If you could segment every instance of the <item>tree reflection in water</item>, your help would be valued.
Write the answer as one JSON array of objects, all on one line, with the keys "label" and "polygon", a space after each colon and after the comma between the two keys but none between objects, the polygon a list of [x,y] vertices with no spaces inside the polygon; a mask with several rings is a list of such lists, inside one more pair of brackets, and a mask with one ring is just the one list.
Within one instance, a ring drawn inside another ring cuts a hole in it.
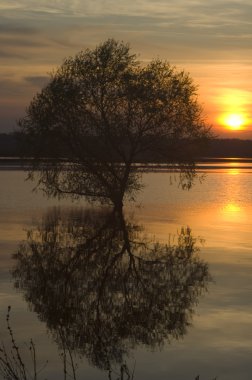
[{"label": "tree reflection in water", "polygon": [[139,345],[144,345],[154,349],[161,346],[166,342],[183,337],[186,333],[200,295],[205,291],[210,278],[207,264],[197,256],[197,241],[192,235],[189,228],[182,228],[175,245],[165,245],[148,238],[141,227],[130,220],[126,220],[121,212],[83,210],[83,209],[63,211],[59,209],[54,209],[45,216],[43,223],[27,232],[27,240],[21,245],[14,257],[16,261],[13,273],[16,287],[22,289],[26,299],[31,308],[47,326],[55,340],[61,348],[86,356],[91,364],[108,371],[114,366],[121,365],[130,350]]}]

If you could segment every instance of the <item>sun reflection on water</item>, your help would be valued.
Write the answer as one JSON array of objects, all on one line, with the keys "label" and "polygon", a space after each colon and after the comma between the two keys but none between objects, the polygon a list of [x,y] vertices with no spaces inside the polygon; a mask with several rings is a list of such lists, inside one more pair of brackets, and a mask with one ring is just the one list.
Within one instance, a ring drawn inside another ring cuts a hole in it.
[{"label": "sun reflection on water", "polygon": [[241,207],[239,205],[231,203],[229,203],[225,205],[223,209],[225,213],[237,213],[241,211]]},{"label": "sun reflection on water", "polygon": [[[236,168],[229,167],[231,168],[228,170],[228,174],[232,175],[236,176],[234,175],[239,175],[240,173],[240,169]],[[232,166],[231,164],[230,166]]]},{"label": "sun reflection on water", "polygon": [[238,223],[243,222],[246,218],[246,210],[240,204],[236,203],[229,202],[229,203],[224,204],[220,210],[220,216],[223,222],[224,221],[234,223]]}]

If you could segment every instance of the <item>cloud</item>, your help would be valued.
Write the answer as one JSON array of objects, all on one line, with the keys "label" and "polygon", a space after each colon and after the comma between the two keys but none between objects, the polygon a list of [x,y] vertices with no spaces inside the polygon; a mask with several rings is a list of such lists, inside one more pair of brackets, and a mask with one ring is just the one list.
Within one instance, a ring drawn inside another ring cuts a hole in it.
[{"label": "cloud", "polygon": [[0,20],[2,21],[0,25],[0,35],[12,35],[12,34],[16,35],[17,33],[23,35],[28,36],[30,35],[38,32],[36,28],[35,27],[27,26],[21,24],[19,25],[12,23],[6,22],[8,21]]},{"label": "cloud", "polygon": [[[36,0],[2,0],[0,6],[0,79],[10,67],[17,83],[22,83],[22,89],[26,94],[26,98],[31,98],[35,88],[42,87],[46,82],[45,74],[61,64],[64,58],[88,47],[92,48],[101,42],[112,37],[130,43],[134,52],[139,53],[142,60],[147,61],[156,56],[167,59],[174,64],[181,62],[185,70],[193,62],[206,61],[210,62],[210,66],[214,64],[216,58],[228,61],[237,59],[241,60],[252,59],[251,42],[252,34],[251,30],[252,8],[251,0],[213,0],[209,1],[197,0],[136,0],[128,2],[124,0],[44,0],[40,3]],[[209,73],[205,70],[202,74],[201,83],[206,86],[206,77]],[[17,104],[21,101],[10,86],[13,99]],[[219,77],[215,80],[208,82],[207,87],[216,82]],[[246,84],[248,87],[251,80],[249,77]],[[6,82],[4,89],[9,89]]]},{"label": "cloud", "polygon": [[20,81],[15,80],[6,78],[0,80],[0,99],[5,100],[11,99],[11,98],[22,95],[24,88],[21,84]]},{"label": "cloud", "polygon": [[[71,44],[76,46],[76,50],[85,45],[89,45],[94,42],[104,40],[104,36],[113,36],[120,39],[128,34],[135,42],[145,40],[146,45],[150,42],[164,49],[168,44],[172,49],[175,44],[180,51],[178,58],[180,59],[185,47],[190,47],[193,51],[191,56],[195,56],[194,50],[198,51],[200,56],[204,55],[212,58],[212,52],[218,50],[224,56],[226,52],[241,52],[244,48],[244,56],[248,54],[250,46],[252,6],[248,1],[230,0],[214,0],[207,2],[192,0],[159,0],[154,2],[150,0],[136,0],[130,4],[122,0],[83,0],[67,1],[47,0],[43,1],[43,6],[34,0],[24,0],[20,2],[12,2],[16,5],[12,9],[8,8],[8,3],[5,3],[6,7],[2,6],[2,19],[4,23],[0,28],[0,34],[13,36],[19,46],[41,46],[60,43],[59,44],[71,50]],[[187,48],[184,55],[190,58]],[[96,28],[96,35],[92,33]],[[15,43],[11,40],[10,45]]]},{"label": "cloud", "polygon": [[49,79],[49,77],[47,76],[28,76],[24,78],[25,81],[35,87],[39,87],[40,88],[44,86],[48,83]]},{"label": "cloud", "polygon": [[9,60],[9,59],[13,60],[11,59],[24,59],[26,58],[25,54],[21,54],[17,53],[14,51],[4,50],[0,50],[0,58]]}]

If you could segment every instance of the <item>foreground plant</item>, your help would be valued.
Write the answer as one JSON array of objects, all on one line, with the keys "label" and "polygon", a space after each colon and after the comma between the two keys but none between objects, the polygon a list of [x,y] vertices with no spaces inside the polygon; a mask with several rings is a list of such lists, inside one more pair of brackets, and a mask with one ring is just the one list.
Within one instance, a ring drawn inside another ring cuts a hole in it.
[{"label": "foreground plant", "polygon": [[33,380],[37,380],[38,376],[35,346],[31,338],[28,348],[30,352],[31,356],[32,368],[31,373],[27,368],[22,358],[21,354],[20,349],[15,340],[13,331],[10,325],[10,312],[11,308],[9,305],[6,317],[7,328],[11,342],[12,347],[8,350],[2,342],[0,349],[0,373],[4,379],[9,380],[27,380],[31,379]]},{"label": "foreground plant", "polygon": [[[19,346],[16,341],[13,330],[10,323],[10,315],[11,307],[9,306],[7,311],[6,320],[7,327],[8,333],[10,340],[11,346],[8,350],[4,344],[4,343],[1,344],[0,349],[0,371],[1,379],[6,380],[39,380],[39,375],[47,365],[48,361],[38,369],[37,364],[37,358],[35,345],[32,338],[27,346],[30,353],[31,359],[29,367],[25,362]],[[61,356],[63,363],[63,373],[64,371],[63,379],[65,380],[69,378],[76,380],[76,364],[74,363],[73,356],[71,352],[68,347],[63,344]]]}]

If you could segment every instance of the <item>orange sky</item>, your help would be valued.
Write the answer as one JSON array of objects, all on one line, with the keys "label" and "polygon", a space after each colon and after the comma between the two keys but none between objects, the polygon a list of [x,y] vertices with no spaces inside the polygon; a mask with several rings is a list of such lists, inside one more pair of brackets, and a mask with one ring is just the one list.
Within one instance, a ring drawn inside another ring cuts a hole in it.
[{"label": "orange sky", "polygon": [[199,102],[203,104],[206,120],[213,125],[215,131],[220,137],[239,138],[252,138],[252,60],[251,35],[252,3],[248,0],[212,0],[211,2],[195,0],[135,0],[126,2],[122,0],[76,0],[72,1],[62,0],[46,0],[38,2],[34,0],[2,0],[0,6],[0,132],[14,130],[17,119],[21,117],[33,96],[48,81],[48,73],[61,64],[64,58],[88,47],[92,48],[107,38],[113,38],[129,42],[134,52],[139,54],[139,59],[145,62],[157,57],[168,60],[172,64],[190,73],[199,88]]},{"label": "orange sky", "polygon": [[252,138],[252,66],[250,61],[219,61],[205,62],[193,64],[188,64],[189,71],[195,80],[199,85],[199,100],[203,105],[206,118],[213,126],[216,133],[222,137],[235,138]]}]

